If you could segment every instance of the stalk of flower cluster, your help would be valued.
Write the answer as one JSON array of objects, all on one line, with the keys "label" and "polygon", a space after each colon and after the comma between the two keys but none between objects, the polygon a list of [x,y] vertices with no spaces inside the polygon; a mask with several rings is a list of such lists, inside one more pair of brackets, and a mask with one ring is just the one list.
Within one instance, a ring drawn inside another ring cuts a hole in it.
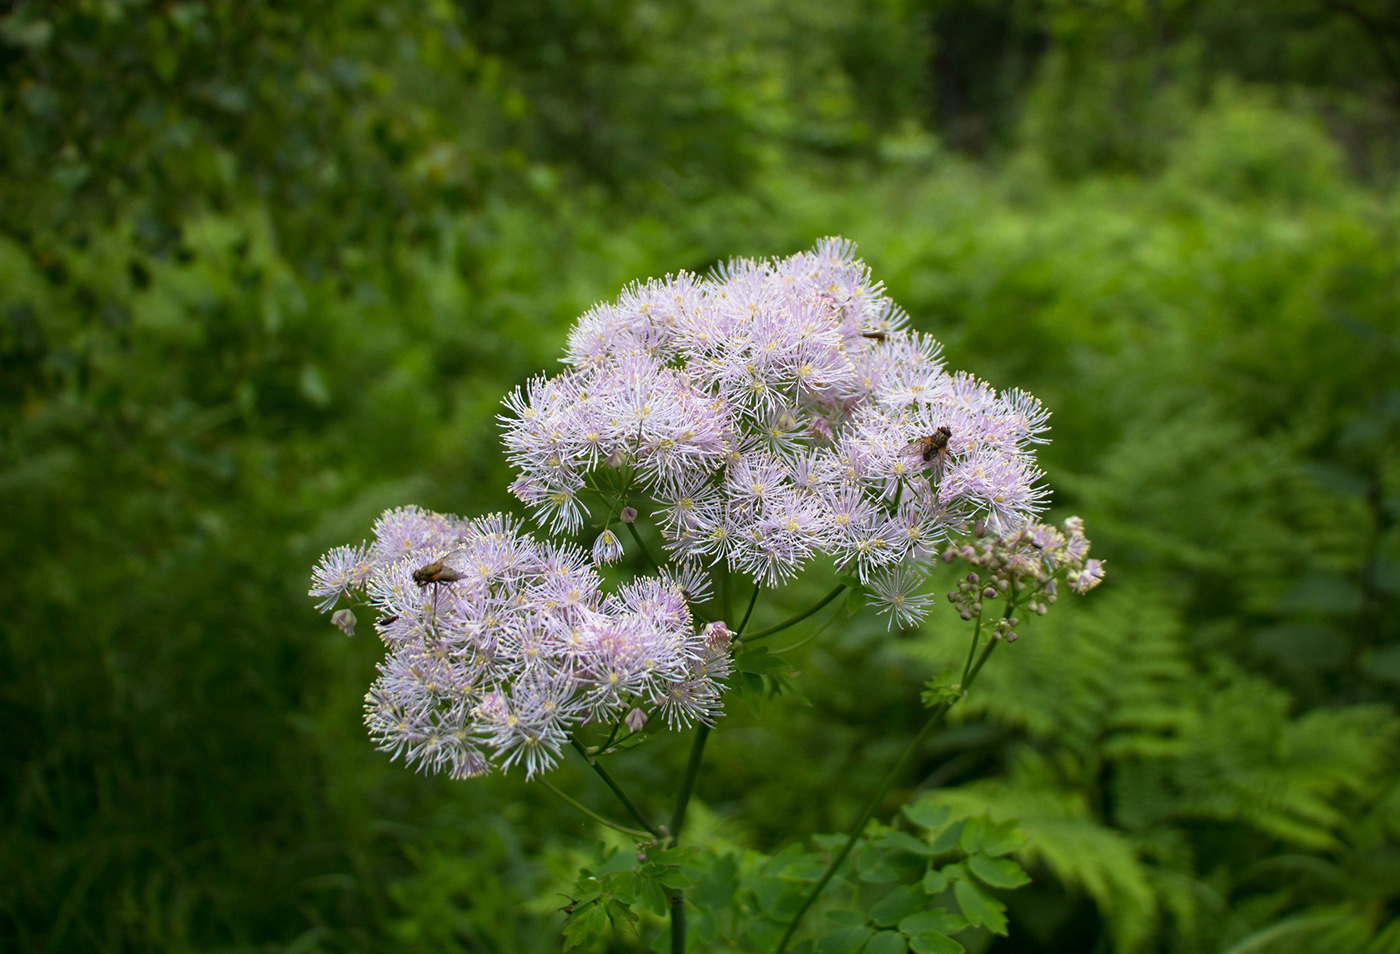
[{"label": "stalk of flower cluster", "polygon": [[590,755],[584,746],[571,736],[570,743],[579,753],[610,789],[636,821],[653,837],[659,840],[662,838],[661,832],[652,824],[594,756]]},{"label": "stalk of flower cluster", "polygon": [[[963,697],[1001,639],[1000,635],[994,635],[975,659],[970,653],[960,684],[961,691],[957,697],[940,703],[920,730],[902,752],[852,826],[842,847],[829,863],[822,876],[808,893],[798,911],[794,914],[776,948],[777,954],[785,951],[803,918],[855,846],[874,813],[882,803],[894,783],[903,773],[909,761],[934,729],[941,724],[955,703]],[[1014,602],[1009,601],[1003,618],[1009,619],[1014,609]],[[980,629],[980,617],[973,644],[974,650]]]},{"label": "stalk of flower cluster", "polygon": [[[673,848],[678,844],[688,805],[698,775],[711,726],[701,723],[697,729],[668,829],[668,845]],[[684,954],[686,946],[686,930],[683,891],[677,888],[670,899],[671,931],[671,954]],[[735,637],[736,641],[741,637],[756,604],[760,588],[756,585],[743,621]],[[726,613],[729,608],[726,589]]]},{"label": "stalk of flower cluster", "polygon": [[845,583],[840,583],[814,605],[793,617],[746,637],[751,642],[783,631],[803,621],[818,612],[845,591],[847,587]]},{"label": "stalk of flower cluster", "polygon": [[537,780],[542,786],[585,815],[604,826],[635,838],[644,840],[650,837],[647,832],[623,826],[588,808],[549,781],[547,777],[541,777]]},{"label": "stalk of flower cluster", "polygon": [[[686,812],[698,775],[710,729],[702,723],[697,729],[668,829],[669,834],[668,847],[675,847],[678,843]],[[684,954],[686,945],[686,931],[683,890],[675,889],[670,899],[671,933],[671,954]]]}]

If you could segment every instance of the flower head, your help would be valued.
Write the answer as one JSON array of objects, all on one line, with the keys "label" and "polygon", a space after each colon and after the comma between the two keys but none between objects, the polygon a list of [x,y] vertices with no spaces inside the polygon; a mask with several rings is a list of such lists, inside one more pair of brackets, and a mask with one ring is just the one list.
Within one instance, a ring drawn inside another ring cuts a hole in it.
[{"label": "flower head", "polygon": [[[381,533],[368,548],[338,548],[325,556],[314,573],[312,595],[321,597],[323,612],[341,598],[363,602],[376,616],[375,629],[390,650],[366,699],[366,723],[381,748],[425,771],[443,771],[460,779],[521,765],[528,777],[554,767],[571,732],[590,721],[613,721],[643,704],[662,710],[671,726],[715,718],[728,660],[715,657],[712,636],[697,631],[680,584],[673,578],[641,578],[606,596],[590,558],[575,547],[539,542],[519,532],[509,518],[497,515],[466,521],[412,508],[387,513],[375,527]],[[334,620],[345,629],[354,615],[342,608]],[[621,547],[614,534],[603,550]]]}]

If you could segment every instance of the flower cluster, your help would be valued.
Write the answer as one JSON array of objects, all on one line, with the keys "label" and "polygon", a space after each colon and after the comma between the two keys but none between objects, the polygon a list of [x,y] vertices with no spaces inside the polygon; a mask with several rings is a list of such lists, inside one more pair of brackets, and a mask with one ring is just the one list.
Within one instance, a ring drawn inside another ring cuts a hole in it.
[{"label": "flower cluster", "polygon": [[[1035,614],[1044,615],[1057,600],[1057,582],[1063,579],[1073,592],[1082,594],[1098,585],[1104,577],[1103,561],[1088,558],[1090,547],[1081,518],[1071,517],[1064,522],[1063,529],[1035,521],[1008,535],[989,535],[979,526],[975,535],[982,539],[946,548],[941,557],[947,563],[960,559],[974,567],[947,595],[965,621],[981,615],[982,601],[1009,597]],[[1017,638],[1012,628],[1020,621],[1013,617],[997,621],[997,634],[1012,642]]]},{"label": "flower cluster", "polygon": [[[729,631],[720,623],[696,632],[679,577],[639,578],[606,596],[589,557],[577,547],[538,542],[517,530],[507,516],[495,515],[469,521],[409,507],[385,512],[375,524],[372,544],[332,549],[314,570],[312,593],[324,613],[342,601],[365,602],[377,616],[375,628],[390,650],[366,699],[366,722],[380,747],[418,767],[465,779],[521,763],[529,776],[553,767],[574,729],[589,722],[639,724],[658,713],[671,727],[715,720],[723,680],[730,674]],[[341,608],[334,621],[349,633],[354,616]]]},{"label": "flower cluster", "polygon": [[577,532],[599,503],[609,514],[593,552],[600,564],[619,558],[620,548],[608,524],[620,504],[653,517],[672,557],[680,567],[725,565],[765,586],[779,586],[819,553],[858,575],[875,605],[905,625],[921,619],[930,601],[917,588],[954,528],[981,519],[997,533],[1014,533],[1041,509],[1046,495],[1030,448],[1042,439],[1048,414],[1034,398],[1020,391],[999,392],[966,374],[947,371],[935,340],[906,329],[907,318],[882,291],[847,242],[829,238],[807,252],[776,261],[735,260],[704,280],[686,273],[628,288],[615,303],[599,305],[581,318],[570,334],[564,374],[536,379],[509,397],[502,418],[506,451],[519,476],[510,489],[556,532]]}]

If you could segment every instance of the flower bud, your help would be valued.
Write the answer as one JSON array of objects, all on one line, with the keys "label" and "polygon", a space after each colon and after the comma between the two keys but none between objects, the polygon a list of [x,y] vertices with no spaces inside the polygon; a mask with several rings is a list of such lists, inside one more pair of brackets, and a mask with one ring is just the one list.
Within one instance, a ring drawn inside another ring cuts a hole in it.
[{"label": "flower bud", "polygon": [[716,652],[721,652],[728,649],[735,634],[726,625],[723,621],[714,621],[705,626],[702,633],[708,648]]},{"label": "flower bud", "polygon": [[625,524],[631,524],[635,521],[637,514],[636,509],[630,506],[626,506],[621,510],[620,517],[621,522]]},{"label": "flower bud", "polygon": [[644,726],[648,720],[647,714],[639,708],[633,708],[626,716],[624,722],[629,731],[634,732],[639,732]]},{"label": "flower bud", "polygon": [[331,622],[347,636],[353,636],[356,623],[356,618],[353,612],[347,608],[343,608],[333,613],[331,617]]},{"label": "flower bud", "polygon": [[1009,643],[1015,642],[1018,638],[1018,634],[1013,631],[1006,634],[1005,641]]}]

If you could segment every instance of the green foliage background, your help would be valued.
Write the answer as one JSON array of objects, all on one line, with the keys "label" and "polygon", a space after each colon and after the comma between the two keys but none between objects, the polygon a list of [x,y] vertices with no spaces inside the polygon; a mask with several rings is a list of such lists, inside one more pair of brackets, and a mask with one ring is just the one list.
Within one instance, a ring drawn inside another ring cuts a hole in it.
[{"label": "green foliage background", "polygon": [[[712,0],[76,1],[60,5],[0,3],[0,950],[32,951],[557,951],[563,886],[595,837],[575,813],[515,779],[453,784],[409,774],[369,748],[358,715],[378,646],[334,632],[304,597],[309,566],[325,547],[361,538],[378,510],[407,501],[470,515],[508,506],[493,417],[505,390],[553,362],[572,318],[628,281],[744,254],[787,254],[826,234],[845,234],[956,366],[1037,393],[1055,412],[1055,442],[1044,455],[1062,513],[1081,513],[1112,573],[1104,589],[1037,622],[989,668],[959,720],[934,740],[889,808],[931,786],[950,804],[1022,818],[1034,884],[1010,896],[1011,937],[978,941],[994,952],[1400,951],[1400,623],[1400,189],[1400,7],[1389,0]],[[697,841],[774,852],[804,832],[840,830],[919,724],[919,684],[963,648],[961,630],[943,613],[918,633],[892,634],[860,617],[800,652],[810,708],[779,699],[760,720],[736,709],[717,731],[692,817]],[[626,757],[629,788],[661,798],[684,754],[675,738]],[[570,766],[560,780],[603,805],[595,780]]]}]

